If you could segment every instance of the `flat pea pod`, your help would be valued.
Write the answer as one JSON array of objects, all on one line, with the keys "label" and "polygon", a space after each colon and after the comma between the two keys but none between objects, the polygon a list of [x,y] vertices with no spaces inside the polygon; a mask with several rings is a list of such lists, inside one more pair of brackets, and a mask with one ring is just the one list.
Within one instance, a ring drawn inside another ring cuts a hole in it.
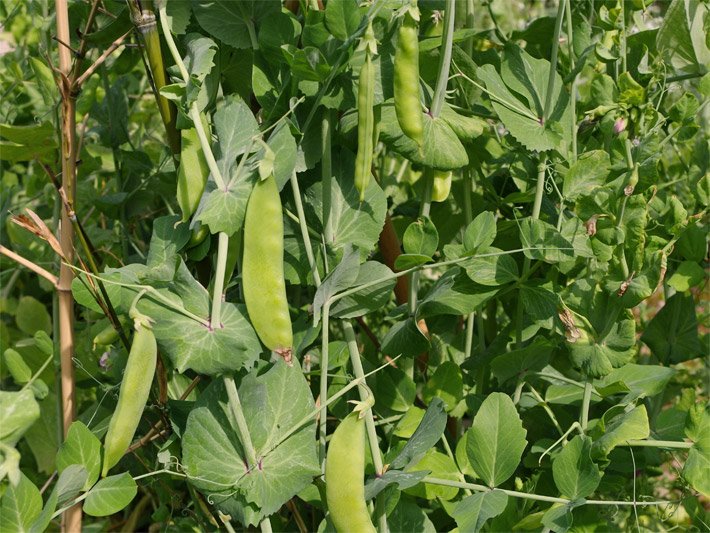
[{"label": "flat pea pod", "polygon": [[434,202],[444,202],[448,197],[450,192],[452,179],[452,171],[446,171],[432,170],[432,189],[431,200]]},{"label": "flat pea pod", "polygon": [[371,177],[371,170],[376,139],[375,134],[374,96],[375,73],[370,53],[367,51],[365,61],[360,70],[358,94],[358,147],[355,162],[355,184],[360,196],[362,202]]},{"label": "flat pea pod", "polygon": [[[195,128],[181,130],[181,152],[177,183],[177,199],[182,212],[182,220],[187,221],[197,209],[209,175],[209,169]],[[209,131],[206,119],[202,115],[202,120],[205,131]]]},{"label": "flat pea pod", "polygon": [[344,418],[333,434],[329,444],[325,468],[326,498],[330,517],[338,533],[372,533],[376,531],[372,522],[366,505],[364,483],[365,455],[365,421],[359,418],[359,413],[355,411]]},{"label": "flat pea pod", "polygon": [[283,264],[284,242],[282,205],[274,176],[270,176],[257,182],[250,195],[245,216],[242,270],[242,287],[249,318],[260,339],[267,348],[280,354],[289,363],[293,342],[292,329],[287,300]]},{"label": "flat pea pod", "polygon": [[110,469],[118,463],[130,445],[148,399],[157,361],[157,346],[155,337],[147,319],[135,320],[135,332],[120,388],[118,403],[110,421],[104,444],[105,450],[103,463],[102,476],[106,476]]},{"label": "flat pea pod", "polygon": [[415,2],[403,15],[402,23],[399,28],[394,61],[394,102],[396,115],[400,126],[403,132],[420,146],[423,144],[423,121],[421,107],[419,80],[418,14]]}]

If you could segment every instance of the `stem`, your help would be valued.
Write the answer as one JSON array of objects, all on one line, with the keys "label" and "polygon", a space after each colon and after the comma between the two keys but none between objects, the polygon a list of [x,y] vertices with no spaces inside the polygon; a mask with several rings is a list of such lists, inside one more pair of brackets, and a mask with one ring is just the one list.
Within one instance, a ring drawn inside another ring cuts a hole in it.
[{"label": "stem", "polygon": [[[466,16],[465,27],[468,29],[474,29],[475,22],[474,13],[474,0],[466,0]],[[474,37],[472,36],[465,42],[465,50],[468,56],[472,56],[473,50]]]},{"label": "stem", "polygon": [[297,176],[295,170],[291,177],[290,181],[298,218],[297,219],[301,230],[304,246],[314,280],[316,288],[320,287],[321,281],[309,235],[304,212]]},{"label": "stem", "polygon": [[[570,91],[570,96],[572,136],[572,152],[571,154],[573,163],[577,161],[578,152],[577,139],[576,108],[577,75],[576,73],[571,82]],[[566,4],[566,14],[567,36],[569,49],[570,63],[571,72],[575,70],[575,63],[573,43],[573,26],[571,0],[565,0]]]},{"label": "stem", "polygon": [[250,436],[247,423],[245,419],[237,389],[233,378],[225,376],[223,380],[229,399],[229,406],[237,425],[237,435],[246,455],[247,469],[251,470],[257,463],[256,453]]},{"label": "stem", "polygon": [[216,328],[221,327],[221,309],[223,297],[224,282],[229,242],[229,238],[226,233],[220,232],[218,238],[218,248],[214,283],[210,324],[212,328]]},{"label": "stem", "polygon": [[588,379],[585,383],[584,387],[583,398],[580,415],[580,424],[582,432],[585,434],[588,426],[588,421],[589,411],[592,393],[593,389],[591,379]]},{"label": "stem", "polygon": [[[343,327],[348,348],[351,362],[355,376],[362,381],[358,387],[360,399],[364,401],[372,394],[367,387],[363,368],[354,330],[351,324],[348,320],[343,320]],[[367,409],[365,413],[365,424],[372,458],[375,469],[376,477],[380,477],[384,472],[384,466],[376,431],[372,409]],[[378,518],[379,528],[380,533],[385,533],[389,532],[386,513],[381,513]]]},{"label": "stem", "polygon": [[625,9],[624,0],[620,0],[620,5],[621,11],[620,15],[621,19],[620,40],[620,52],[622,64],[622,72],[627,72],[627,51],[626,32]]},{"label": "stem", "polygon": [[630,440],[626,441],[626,445],[636,447],[652,447],[674,449],[688,449],[693,446],[693,442],[679,441],[655,440]]},{"label": "stem", "polygon": [[330,306],[329,302],[325,302],[322,311],[322,331],[321,335],[322,339],[321,355],[320,368],[321,366],[320,387],[320,393],[319,397],[321,406],[319,423],[320,453],[321,469],[324,474],[325,472],[326,442],[327,432],[327,407],[328,385],[328,376],[327,374],[329,354],[329,316]]},{"label": "stem", "polygon": [[542,120],[546,123],[549,118],[550,109],[552,104],[552,96],[555,83],[556,71],[559,47],[559,38],[563,21],[566,2],[560,0],[559,2],[552,44],[551,58],[545,104]]},{"label": "stem", "polygon": [[455,0],[446,0],[443,34],[440,52],[439,69],[436,86],[432,100],[432,105],[430,111],[431,118],[437,118],[441,112],[445,98],[446,88],[448,83],[448,79],[451,61],[451,56],[453,40],[455,17]]},{"label": "stem", "polygon": [[[473,181],[473,174],[470,167],[464,171],[464,212],[465,222],[467,227],[472,221],[472,205],[471,192]],[[475,312],[471,312],[467,317],[466,324],[465,349],[464,350],[465,360],[469,359],[472,356],[474,327],[475,323]],[[471,16],[472,14],[473,6],[467,6],[471,8]],[[467,15],[467,25],[469,23]]]},{"label": "stem", "polygon": [[[494,489],[482,485],[438,478],[427,476],[421,481],[424,483],[454,487],[463,489],[467,488],[479,492],[489,492]],[[584,500],[584,504],[594,505],[625,506],[655,506],[668,505],[674,503],[669,501],[640,501],[588,500]],[[555,503],[569,504],[573,501],[568,499],[541,495],[497,488],[495,490],[502,492],[510,496],[526,499]]]},{"label": "stem", "polygon": [[[425,171],[424,180],[425,178],[425,184],[424,195],[421,201],[420,212],[420,216],[424,217],[428,217],[430,213],[432,188],[433,186],[433,176],[430,171]],[[412,273],[409,290],[409,311],[411,316],[414,316],[416,311],[418,292],[418,284],[419,274],[417,270]]]},{"label": "stem", "polygon": [[0,254],[4,255],[30,270],[36,274],[48,280],[52,285],[56,287],[58,283],[58,278],[48,271],[36,264],[13,251],[0,244]]},{"label": "stem", "polygon": [[333,229],[331,207],[332,180],[333,174],[332,170],[331,149],[331,112],[329,110],[325,112],[322,122],[322,166],[323,198],[322,197],[323,208],[324,234],[325,242],[330,246],[333,242]]}]

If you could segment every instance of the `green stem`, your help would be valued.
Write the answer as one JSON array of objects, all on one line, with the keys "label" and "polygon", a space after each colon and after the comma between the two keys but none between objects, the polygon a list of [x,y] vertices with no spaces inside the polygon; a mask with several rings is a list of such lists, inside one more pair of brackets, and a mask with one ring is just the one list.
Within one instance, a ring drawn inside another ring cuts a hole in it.
[{"label": "green stem", "polygon": [[[572,152],[571,154],[573,163],[577,161],[578,154],[577,135],[576,112],[577,75],[576,73],[571,82],[570,91],[570,98],[571,114],[570,112],[572,140],[571,138]],[[570,69],[574,72],[575,66],[575,62],[573,42],[573,26],[571,0],[565,0],[566,4],[566,16],[567,36],[569,49],[570,63]]]},{"label": "green stem", "polygon": [[625,4],[624,0],[620,0],[620,5],[621,11],[620,15],[621,19],[620,38],[620,52],[622,65],[622,73],[627,71],[627,51],[626,32],[625,9]]},{"label": "green stem", "polygon": [[591,379],[587,379],[584,386],[583,398],[581,407],[580,418],[580,424],[582,432],[586,433],[588,425],[588,421],[590,405],[592,393],[593,388]]},{"label": "green stem", "polygon": [[[420,212],[420,216],[424,217],[428,217],[430,213],[432,188],[433,186],[433,176],[430,171],[426,170],[424,173],[425,186],[424,195],[421,201]],[[415,314],[417,305],[419,272],[414,270],[410,279],[409,310],[411,317]]]},{"label": "green stem", "polygon": [[[465,222],[467,227],[471,223],[473,218],[472,213],[472,204],[471,191],[473,183],[473,174],[470,167],[464,170],[464,214]],[[464,354],[466,360],[470,358],[472,354],[475,319],[475,312],[472,312],[467,316],[466,323],[465,345]],[[467,24],[473,21],[469,21],[467,15]],[[471,9],[470,13],[472,13],[472,5]]]},{"label": "green stem", "polygon": [[212,328],[221,328],[221,307],[222,305],[226,266],[229,246],[229,238],[226,233],[220,232],[218,238],[218,247],[216,265],[216,270],[212,298],[212,306],[210,318],[210,323]]},{"label": "green stem", "polygon": [[256,452],[251,439],[247,423],[243,411],[236,385],[232,377],[224,376],[223,380],[228,397],[230,410],[235,419],[236,425],[237,435],[246,455],[247,469],[250,470],[257,465],[257,461]]},{"label": "green stem", "polygon": [[332,201],[331,197],[332,191],[332,182],[333,174],[332,170],[331,149],[331,113],[328,109],[324,115],[322,122],[322,175],[322,196],[323,210],[322,214],[324,223],[324,234],[325,242],[329,245],[333,245],[333,228],[331,208]]},{"label": "green stem", "polygon": [[314,285],[318,288],[321,283],[320,275],[318,269],[309,236],[309,229],[306,223],[305,215],[301,198],[297,176],[295,170],[290,179],[297,215],[297,221],[299,224],[306,253],[309,264],[314,280]]},{"label": "green stem", "polygon": [[[465,27],[468,29],[474,29],[475,22],[474,11],[474,0],[466,0],[466,16]],[[472,56],[473,50],[474,37],[472,36],[465,42],[465,50],[468,56]]]},{"label": "green stem", "polygon": [[544,124],[549,120],[554,89],[559,47],[559,39],[562,25],[564,18],[564,14],[566,2],[559,1],[552,43],[551,57],[547,88],[543,116]]},{"label": "green stem", "polygon": [[625,444],[629,446],[638,447],[653,447],[657,448],[680,449],[689,449],[695,444],[691,442],[681,441],[655,440],[647,439],[649,440],[628,440]]},{"label": "green stem", "polygon": [[454,29],[455,17],[455,0],[446,0],[443,34],[440,52],[439,68],[439,72],[430,110],[430,114],[433,118],[437,118],[440,114],[444,103],[450,68]]},{"label": "green stem", "polygon": [[327,409],[328,387],[328,377],[327,372],[329,361],[329,317],[330,305],[327,301],[323,306],[322,313],[321,351],[320,364],[321,369],[320,384],[320,420],[319,435],[320,443],[319,454],[322,472],[325,473],[326,442],[327,432]]},{"label": "green stem", "polygon": [[[441,438],[441,441],[448,456],[456,465],[457,463],[454,454],[452,450],[444,433]],[[465,476],[464,476],[457,464],[457,476],[461,482],[466,482]],[[468,488],[464,488],[465,495],[472,495],[472,491]]]}]

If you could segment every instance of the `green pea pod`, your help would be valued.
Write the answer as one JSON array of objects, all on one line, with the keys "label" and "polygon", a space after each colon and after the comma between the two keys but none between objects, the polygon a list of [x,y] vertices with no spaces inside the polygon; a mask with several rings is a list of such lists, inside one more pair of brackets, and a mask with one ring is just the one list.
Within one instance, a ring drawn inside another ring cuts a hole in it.
[{"label": "green pea pod", "polygon": [[374,96],[375,73],[370,53],[367,51],[365,61],[360,70],[358,94],[358,146],[355,163],[355,184],[360,196],[360,201],[364,200],[366,190],[369,184],[375,143]]},{"label": "green pea pod", "polygon": [[396,116],[403,132],[420,146],[423,144],[423,123],[419,84],[418,13],[415,1],[405,13],[398,33],[398,39],[395,52],[394,69],[394,100]]},{"label": "green pea pod", "polygon": [[434,170],[432,173],[432,189],[431,200],[434,202],[444,202],[448,197],[450,192],[452,179],[452,171],[442,171]]},{"label": "green pea pod", "polygon": [[[96,335],[93,340],[93,347],[100,346],[107,346],[111,345],[116,342],[119,338],[119,334],[111,323],[110,323]],[[124,326],[126,322],[122,315],[119,319],[119,323]]]},{"label": "green pea pod", "polygon": [[333,434],[329,444],[325,468],[326,496],[330,517],[338,533],[372,533],[376,531],[372,522],[366,505],[364,483],[365,455],[365,421],[359,418],[359,413],[355,411],[344,418]]},{"label": "green pea pod", "polygon": [[[209,169],[195,128],[181,130],[181,157],[178,172],[177,193],[178,203],[182,211],[183,221],[187,221],[197,209],[209,175]],[[209,131],[207,122],[203,115],[202,120],[205,131]]]},{"label": "green pea pod", "polygon": [[291,321],[289,313],[284,276],[283,260],[284,248],[283,217],[280,196],[274,177],[270,176],[255,185],[248,202],[245,218],[244,231],[244,243],[242,267],[242,286],[246,305],[250,320],[263,344],[271,350],[281,354],[288,363],[290,361],[293,342]]},{"label": "green pea pod", "polygon": [[108,431],[105,438],[105,449],[102,476],[106,476],[109,470],[118,463],[129,447],[141,418],[144,409],[148,399],[157,361],[157,346],[155,337],[146,320],[136,320],[135,332],[120,388],[118,403],[110,421]]}]

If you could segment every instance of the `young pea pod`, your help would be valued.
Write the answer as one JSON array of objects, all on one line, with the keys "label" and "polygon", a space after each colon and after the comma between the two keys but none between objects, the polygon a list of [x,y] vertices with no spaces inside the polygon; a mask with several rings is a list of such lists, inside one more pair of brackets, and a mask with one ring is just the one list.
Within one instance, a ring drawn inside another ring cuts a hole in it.
[{"label": "young pea pod", "polygon": [[[178,171],[177,196],[179,205],[181,209],[183,221],[187,221],[197,209],[209,175],[209,169],[195,128],[181,130],[181,148],[180,165]],[[209,131],[206,119],[202,115],[202,120],[205,131]]]},{"label": "young pea pod", "polygon": [[244,243],[242,269],[242,286],[246,305],[250,320],[262,342],[270,349],[280,354],[286,361],[290,362],[293,342],[292,329],[287,300],[283,265],[284,243],[282,205],[274,176],[270,176],[255,185],[248,202],[245,218],[244,231]]},{"label": "young pea pod", "polygon": [[360,413],[355,411],[345,417],[333,433],[328,449],[325,468],[326,496],[330,517],[338,533],[372,533],[376,531],[372,522],[366,505],[364,483],[365,453],[365,421],[359,417]]},{"label": "young pea pod", "polygon": [[133,438],[148,399],[157,361],[157,347],[156,340],[147,318],[142,317],[135,319],[135,332],[120,388],[118,403],[110,421],[108,431],[105,438],[105,450],[103,463],[102,476],[106,476],[109,470],[117,464],[128,448]]},{"label": "young pea pod", "polygon": [[365,49],[365,61],[360,70],[358,93],[358,146],[355,163],[355,184],[360,196],[360,201],[364,200],[366,190],[369,184],[374,151],[377,141],[378,130],[375,124],[374,101],[375,71],[371,56],[376,52],[376,43],[371,24],[367,28],[363,41]]},{"label": "young pea pod", "polygon": [[415,0],[404,14],[401,25],[398,31],[398,39],[395,52],[394,69],[394,102],[396,115],[400,126],[403,132],[420,146],[423,144],[423,121],[421,107],[419,80],[419,64],[418,31],[419,12]]},{"label": "young pea pod", "polygon": [[434,202],[444,202],[448,197],[450,192],[452,179],[452,171],[446,171],[432,170],[432,189],[431,200]]}]

